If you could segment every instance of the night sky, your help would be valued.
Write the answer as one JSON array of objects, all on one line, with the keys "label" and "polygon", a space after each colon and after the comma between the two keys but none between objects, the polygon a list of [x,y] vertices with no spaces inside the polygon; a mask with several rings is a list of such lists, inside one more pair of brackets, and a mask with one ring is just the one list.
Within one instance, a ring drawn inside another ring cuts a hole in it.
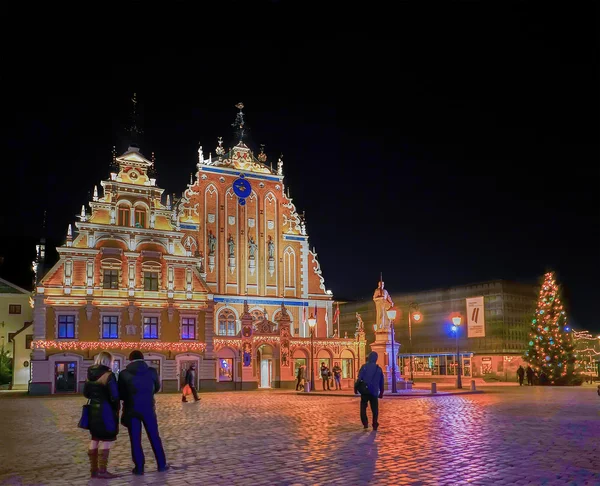
[{"label": "night sky", "polygon": [[[565,3],[560,8],[463,2],[428,11],[408,10],[400,15],[387,40],[376,40],[358,28],[323,39],[302,34],[282,21],[295,14],[285,2],[259,3],[273,29],[252,28],[246,35],[215,35],[183,27],[169,35],[154,23],[143,25],[151,35],[139,35],[134,42],[100,26],[49,35],[51,27],[44,24],[30,44],[18,43],[4,56],[4,134],[0,254],[4,257],[0,275],[29,289],[35,241],[41,236],[43,211],[47,211],[46,234],[49,248],[63,243],[67,228],[101,179],[107,179],[113,144],[121,154],[128,146],[126,128],[133,91],[138,94],[144,133],[141,145],[144,155],[156,154],[158,184],[170,193],[183,191],[196,164],[198,143],[214,154],[218,135],[231,147],[236,103],[242,100],[250,132],[246,143],[257,152],[262,142],[272,163],[283,152],[286,183],[299,212],[305,211],[310,245],[316,247],[327,287],[340,299],[371,298],[381,270],[391,294],[504,278],[534,283],[548,269],[556,270],[564,290],[573,327],[600,331],[596,311],[600,269],[599,74],[597,12]],[[48,251],[52,263],[57,253]]]}]

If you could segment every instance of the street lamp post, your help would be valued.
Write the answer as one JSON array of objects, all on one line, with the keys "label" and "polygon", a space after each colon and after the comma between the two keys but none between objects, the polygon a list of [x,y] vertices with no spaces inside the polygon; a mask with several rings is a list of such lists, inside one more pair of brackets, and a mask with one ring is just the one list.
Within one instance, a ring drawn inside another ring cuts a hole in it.
[{"label": "street lamp post", "polygon": [[[416,304],[412,303],[409,306],[408,320],[409,336],[409,363],[410,377],[410,381],[414,381],[413,372],[412,344],[412,320],[418,323],[423,315],[419,312],[416,308]],[[412,313],[412,309],[415,309],[415,313]]]},{"label": "street lamp post", "polygon": [[395,321],[397,311],[393,308],[387,309],[387,315],[391,322],[392,338],[392,350],[391,348],[392,354],[392,393],[397,393],[396,372],[396,365],[395,342],[395,326],[394,319]]},{"label": "street lamp post", "polygon": [[316,318],[311,314],[308,320],[309,327],[310,333],[310,392],[314,392],[314,373],[313,364],[314,360],[313,356],[314,350],[314,330],[316,323]]},{"label": "street lamp post", "polygon": [[462,386],[461,371],[462,373],[460,362],[461,362],[460,358],[459,347],[458,331],[461,324],[461,320],[462,320],[460,316],[456,316],[452,318],[453,325],[453,329],[455,333],[456,339],[456,348],[457,370],[457,388],[462,390]]}]

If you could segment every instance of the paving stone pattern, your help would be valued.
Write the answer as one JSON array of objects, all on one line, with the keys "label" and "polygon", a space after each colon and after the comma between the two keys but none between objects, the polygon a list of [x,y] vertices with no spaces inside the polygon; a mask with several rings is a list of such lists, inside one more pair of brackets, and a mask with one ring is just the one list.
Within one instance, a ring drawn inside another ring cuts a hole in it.
[{"label": "paving stone pattern", "polygon": [[182,404],[177,394],[158,395],[159,426],[172,471],[159,474],[145,434],[143,440],[146,456],[146,476],[133,478],[127,431],[123,428],[111,453],[109,470],[120,476],[112,480],[89,480],[86,451],[89,435],[75,426],[84,400],[81,396],[57,397],[13,397],[0,399],[0,415],[3,419],[0,434],[0,484],[73,485],[93,484],[218,485],[361,485],[365,484],[478,485],[600,485],[600,399],[593,388],[523,388],[488,389],[484,394],[381,400],[380,431],[363,430],[358,417],[358,399],[351,397],[299,396],[292,392],[272,391],[238,392],[201,394],[202,402]]}]

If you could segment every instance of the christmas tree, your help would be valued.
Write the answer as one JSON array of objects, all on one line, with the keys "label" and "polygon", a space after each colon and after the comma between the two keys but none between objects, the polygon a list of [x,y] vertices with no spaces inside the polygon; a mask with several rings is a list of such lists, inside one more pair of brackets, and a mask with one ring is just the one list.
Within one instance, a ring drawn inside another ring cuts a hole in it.
[{"label": "christmas tree", "polygon": [[544,274],[544,280],[541,286],[536,310],[532,322],[529,346],[524,358],[531,366],[537,374],[540,384],[555,385],[572,384],[573,378],[575,361],[573,341],[567,321],[566,313],[562,303],[558,284],[556,282],[554,272]]}]

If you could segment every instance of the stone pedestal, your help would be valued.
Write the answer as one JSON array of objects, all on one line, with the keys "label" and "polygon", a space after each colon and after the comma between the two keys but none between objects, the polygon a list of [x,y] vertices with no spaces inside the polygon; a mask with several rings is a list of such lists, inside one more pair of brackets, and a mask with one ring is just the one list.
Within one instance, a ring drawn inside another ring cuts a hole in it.
[{"label": "stone pedestal", "polygon": [[[395,356],[392,356],[392,344],[391,331],[379,330],[375,333],[375,341],[370,345],[371,351],[375,351],[378,355],[378,359],[377,364],[382,368],[384,376],[385,390],[388,391],[392,389],[392,364],[394,359],[398,356],[400,345],[395,342],[394,345],[394,352]],[[401,378],[399,366],[396,366],[396,381],[398,390],[406,389],[406,382]]]}]

